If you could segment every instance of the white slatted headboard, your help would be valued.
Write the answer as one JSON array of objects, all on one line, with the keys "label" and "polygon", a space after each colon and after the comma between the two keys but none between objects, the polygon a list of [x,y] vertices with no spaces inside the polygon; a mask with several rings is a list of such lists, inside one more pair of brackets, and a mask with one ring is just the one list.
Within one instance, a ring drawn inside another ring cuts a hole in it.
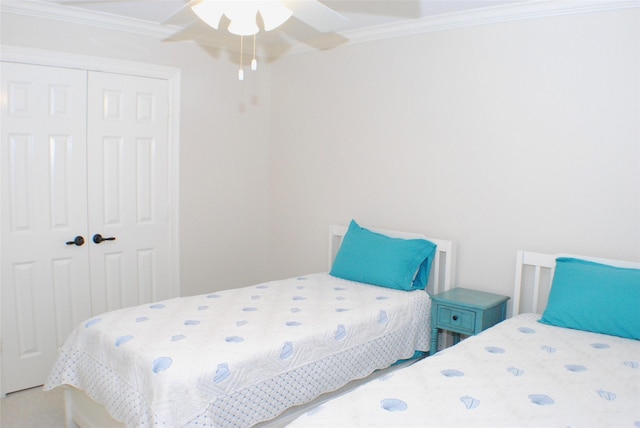
[{"label": "white slatted headboard", "polygon": [[[436,294],[451,289],[454,283],[454,277],[455,259],[453,242],[446,240],[426,237],[425,235],[415,233],[372,228],[367,229],[387,236],[406,239],[425,239],[437,245],[436,254],[432,266],[431,272],[427,288],[429,294]],[[329,245],[328,266],[330,270],[343,238],[349,227],[337,225],[331,225],[329,229]]]},{"label": "white slatted headboard", "polygon": [[571,257],[624,268],[640,268],[640,263],[568,254],[555,254],[555,255],[523,251],[518,251],[516,261],[516,273],[512,304],[512,315],[531,312],[541,314],[546,306],[553,279],[557,257]]},{"label": "white slatted headboard", "polygon": [[[531,312],[537,313],[541,313],[546,304],[555,268],[555,263],[556,255],[552,255],[532,252],[518,251],[516,261],[516,276],[512,302],[512,315]],[[540,302],[540,288],[543,287],[543,303]],[[529,274],[528,270],[532,270],[532,278]]]}]

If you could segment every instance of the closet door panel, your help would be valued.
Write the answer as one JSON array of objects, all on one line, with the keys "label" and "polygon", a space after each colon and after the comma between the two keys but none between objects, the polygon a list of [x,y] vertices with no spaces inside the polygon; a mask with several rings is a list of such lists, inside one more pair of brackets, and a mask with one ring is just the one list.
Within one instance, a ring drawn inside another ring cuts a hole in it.
[{"label": "closet door panel", "polygon": [[67,337],[73,326],[90,316],[90,296],[87,246],[66,245],[77,236],[86,238],[86,71],[1,62],[2,96],[1,118],[2,122],[0,159],[1,163],[1,260],[0,281],[2,289],[2,393],[39,385],[47,376],[58,347]]},{"label": "closet door panel", "polygon": [[168,187],[168,84],[167,80],[94,72],[89,73],[89,94],[88,137],[89,227],[92,233],[115,239],[97,244],[91,242],[92,308],[94,313],[173,297],[170,280],[170,228]]},{"label": "closet door panel", "polygon": [[[0,174],[1,265],[2,341],[1,345],[2,394],[39,385],[46,380],[59,348],[76,325],[89,318],[109,310],[174,297],[172,284],[171,235],[168,135],[169,97],[167,80],[4,62],[0,62],[2,79]],[[95,239],[98,234],[106,240]]]}]

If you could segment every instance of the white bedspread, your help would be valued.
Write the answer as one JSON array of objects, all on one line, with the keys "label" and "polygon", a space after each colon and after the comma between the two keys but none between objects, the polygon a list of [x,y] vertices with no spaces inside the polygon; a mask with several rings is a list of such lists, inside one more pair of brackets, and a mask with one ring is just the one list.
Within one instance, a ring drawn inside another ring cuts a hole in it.
[{"label": "white bedspread", "polygon": [[358,426],[405,427],[628,427],[640,427],[640,341],[537,324],[538,315],[526,314],[508,320],[455,346],[358,388],[307,412],[292,423],[291,427],[354,427]]},{"label": "white bedspread", "polygon": [[[265,412],[250,406],[288,406],[308,401],[307,383],[313,391],[312,381],[294,376],[287,378],[286,373],[305,373],[305,367],[322,368],[327,371],[314,376],[329,379],[344,375],[336,357],[348,351],[366,349],[372,341],[384,341],[388,337],[402,337],[402,342],[407,344],[388,356],[386,364],[413,355],[414,349],[427,350],[429,345],[429,297],[424,291],[405,292],[342,280],[326,274],[313,274],[307,276],[197,296],[180,298],[115,311],[92,318],[78,326],[65,343],[45,387],[50,389],[65,383],[77,387],[103,405],[113,417],[133,426],[158,424],[171,427],[208,425],[245,426],[278,414],[283,408]],[[266,392],[275,399],[260,399],[261,403],[243,404],[236,415],[212,414],[226,412],[223,398],[231,396],[234,403],[273,385],[278,390]],[[360,352],[357,361],[364,376],[381,367],[370,366],[376,351],[374,346],[371,358]],[[338,388],[351,379],[329,380],[329,388]],[[293,392],[284,393],[282,382],[294,385]],[[327,365],[318,364],[327,357],[334,359]]]}]

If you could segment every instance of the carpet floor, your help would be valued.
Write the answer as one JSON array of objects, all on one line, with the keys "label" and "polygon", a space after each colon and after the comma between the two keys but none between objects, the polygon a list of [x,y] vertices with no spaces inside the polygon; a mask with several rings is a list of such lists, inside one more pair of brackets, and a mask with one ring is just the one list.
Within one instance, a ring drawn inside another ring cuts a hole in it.
[{"label": "carpet floor", "polygon": [[41,387],[37,387],[8,394],[5,398],[0,399],[0,426],[3,428],[60,428],[64,427],[64,394],[62,388],[57,388],[51,391],[44,392]]}]

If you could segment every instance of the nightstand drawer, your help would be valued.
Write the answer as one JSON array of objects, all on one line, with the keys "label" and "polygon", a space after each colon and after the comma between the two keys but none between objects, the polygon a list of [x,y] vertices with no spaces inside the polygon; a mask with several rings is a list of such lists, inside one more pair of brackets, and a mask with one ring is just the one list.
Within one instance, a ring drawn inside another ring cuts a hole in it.
[{"label": "nightstand drawer", "polygon": [[476,316],[476,312],[472,311],[461,310],[460,308],[455,308],[446,306],[438,305],[437,310],[437,323],[440,328],[466,333],[473,334],[475,330]]},{"label": "nightstand drawer", "polygon": [[431,296],[432,301],[431,324],[431,335],[430,356],[438,351],[438,329],[447,330],[453,332],[453,344],[458,343],[461,334],[469,336],[479,333],[505,319],[506,315],[506,304],[510,297],[480,291],[461,288],[456,288]]}]

